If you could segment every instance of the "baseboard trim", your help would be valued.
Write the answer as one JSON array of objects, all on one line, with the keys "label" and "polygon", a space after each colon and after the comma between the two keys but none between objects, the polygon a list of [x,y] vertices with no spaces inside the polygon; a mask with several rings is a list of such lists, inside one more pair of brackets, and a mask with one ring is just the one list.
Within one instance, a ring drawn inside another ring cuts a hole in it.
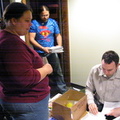
[{"label": "baseboard trim", "polygon": [[82,86],[74,83],[70,83],[71,87],[74,87],[78,89],[85,89],[85,86]]}]

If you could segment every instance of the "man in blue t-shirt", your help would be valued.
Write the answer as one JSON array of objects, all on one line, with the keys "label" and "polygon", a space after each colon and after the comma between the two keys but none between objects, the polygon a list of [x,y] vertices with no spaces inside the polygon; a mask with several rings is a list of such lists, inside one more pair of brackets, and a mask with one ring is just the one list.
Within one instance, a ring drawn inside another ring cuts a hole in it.
[{"label": "man in blue t-shirt", "polygon": [[39,8],[36,20],[32,20],[32,25],[29,31],[30,42],[31,42],[35,50],[43,57],[47,57],[48,62],[52,65],[53,69],[53,73],[49,76],[50,78],[51,93],[56,91],[56,93],[58,92],[63,93],[67,91],[66,85],[64,81],[64,78],[60,64],[59,58],[57,53],[50,53],[49,48],[55,46],[55,38],[56,40],[57,46],[62,46],[62,39],[59,28],[57,22],[53,19],[48,17],[50,16],[49,9],[47,6],[43,5]]}]

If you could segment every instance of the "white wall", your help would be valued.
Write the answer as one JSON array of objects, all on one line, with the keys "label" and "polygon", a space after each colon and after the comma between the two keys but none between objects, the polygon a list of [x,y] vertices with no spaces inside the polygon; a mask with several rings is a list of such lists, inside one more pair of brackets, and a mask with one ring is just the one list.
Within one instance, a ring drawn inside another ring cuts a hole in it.
[{"label": "white wall", "polygon": [[10,0],[10,2],[21,2],[21,0]]},{"label": "white wall", "polygon": [[104,52],[111,49],[114,50],[120,55],[120,0],[68,0],[69,22],[69,29],[70,49],[70,57],[71,77],[71,82],[82,85],[85,85],[88,74],[92,66],[101,62],[101,57]]}]

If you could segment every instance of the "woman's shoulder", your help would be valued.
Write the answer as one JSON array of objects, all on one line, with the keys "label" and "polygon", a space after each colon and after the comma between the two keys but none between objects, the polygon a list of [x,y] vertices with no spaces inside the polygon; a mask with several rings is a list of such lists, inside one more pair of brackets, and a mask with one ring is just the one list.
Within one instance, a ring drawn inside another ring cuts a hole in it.
[{"label": "woman's shoulder", "polygon": [[[2,42],[6,44],[7,43],[11,43],[9,44],[13,43],[12,44],[21,42],[22,40],[20,37],[20,36],[7,32],[9,31],[2,30],[1,35],[2,33],[1,38],[1,40],[4,41]],[[7,37],[6,38],[6,36],[7,36]]]}]

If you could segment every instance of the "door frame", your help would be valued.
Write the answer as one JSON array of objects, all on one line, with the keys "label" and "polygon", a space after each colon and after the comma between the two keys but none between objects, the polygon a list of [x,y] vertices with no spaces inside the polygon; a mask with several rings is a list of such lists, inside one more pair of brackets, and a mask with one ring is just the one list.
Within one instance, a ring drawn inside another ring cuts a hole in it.
[{"label": "door frame", "polygon": [[62,14],[61,12],[62,27],[62,34],[63,42],[62,40],[65,53],[64,51],[63,55],[63,65],[64,69],[63,67],[64,72],[63,72],[65,77],[65,81],[68,87],[69,85],[70,87],[70,61],[69,46],[69,34],[68,19],[68,4],[67,0],[61,0],[61,8],[62,6],[61,10]]},{"label": "door frame", "polygon": [[[63,45],[64,51],[62,57],[61,56],[62,61],[61,59],[62,66],[64,77],[65,83],[66,81],[67,86],[70,86],[70,61],[69,46],[69,34],[68,19],[68,7],[67,3],[68,4],[67,0],[59,0],[61,5],[61,25],[62,31],[61,35],[62,33]],[[28,35],[26,35],[25,38],[25,42],[29,45],[30,45],[28,37]],[[22,3],[27,4],[26,0],[21,0]]]}]

